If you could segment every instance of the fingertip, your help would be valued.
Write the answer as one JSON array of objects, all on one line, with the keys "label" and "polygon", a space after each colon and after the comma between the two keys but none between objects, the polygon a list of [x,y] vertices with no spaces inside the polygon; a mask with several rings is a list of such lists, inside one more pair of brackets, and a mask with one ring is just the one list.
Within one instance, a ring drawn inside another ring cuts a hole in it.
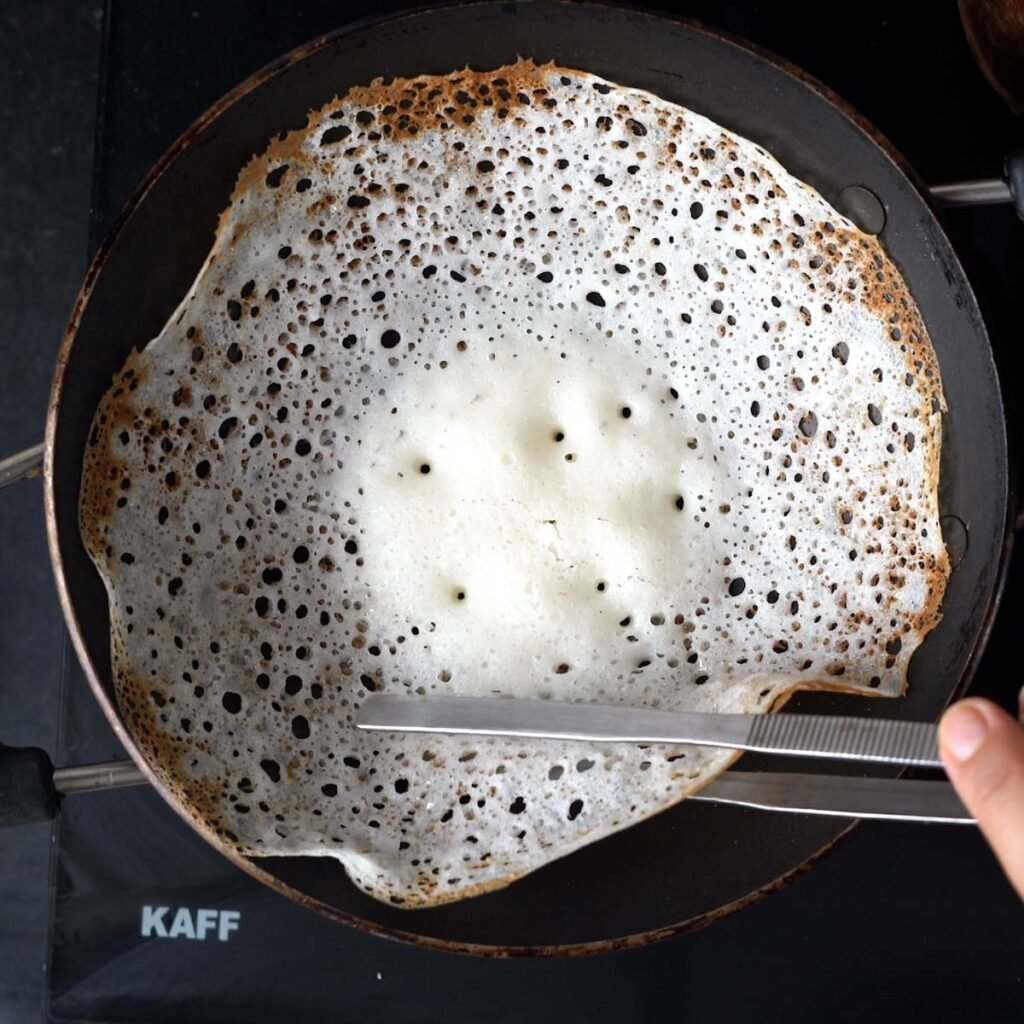
[{"label": "fingertip", "polygon": [[1024,895],[1024,731],[1013,717],[991,702],[980,698],[970,698],[952,706],[944,715],[939,725],[939,747],[950,779],[964,803],[973,814],[1018,893]]},{"label": "fingertip", "polygon": [[970,760],[976,753],[984,742],[990,730],[990,722],[978,700],[964,700],[948,709],[941,720],[939,728],[939,744],[943,755],[961,763]]},{"label": "fingertip", "polygon": [[[1007,725],[1018,725],[1013,717],[992,701],[982,697],[969,697],[956,702],[947,708],[939,724],[940,741],[952,722],[959,718],[964,712],[968,711],[979,716],[988,730],[1000,729]],[[1024,688],[1021,692],[1021,700],[1024,701]]]},{"label": "fingertip", "polygon": [[1016,720],[996,704],[984,698],[972,697],[957,702],[948,708],[939,723],[938,736],[940,753],[949,768],[964,765],[978,755],[983,746],[999,739],[1006,740],[1015,748],[1024,737]]}]

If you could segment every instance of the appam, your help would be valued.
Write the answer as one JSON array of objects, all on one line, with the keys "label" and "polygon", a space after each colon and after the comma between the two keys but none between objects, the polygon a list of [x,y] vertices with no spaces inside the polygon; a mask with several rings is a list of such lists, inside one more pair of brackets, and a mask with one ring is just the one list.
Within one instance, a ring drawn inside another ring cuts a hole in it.
[{"label": "appam", "polygon": [[936,621],[948,569],[936,511],[942,392],[932,347],[905,284],[877,241],[859,231],[762,150],[693,112],[580,72],[526,62],[493,71],[378,83],[332,102],[245,167],[206,264],[164,331],[125,365],[97,412],[83,473],[82,534],[108,589],[117,693],[127,724],[156,771],[193,815],[246,855],[334,855],[363,890],[401,906],[430,905],[485,891],[678,802],[731,763],[730,752],[362,735],[352,730],[352,714],[367,691],[500,693],[702,710],[766,712],[798,688],[899,695],[911,654]]}]

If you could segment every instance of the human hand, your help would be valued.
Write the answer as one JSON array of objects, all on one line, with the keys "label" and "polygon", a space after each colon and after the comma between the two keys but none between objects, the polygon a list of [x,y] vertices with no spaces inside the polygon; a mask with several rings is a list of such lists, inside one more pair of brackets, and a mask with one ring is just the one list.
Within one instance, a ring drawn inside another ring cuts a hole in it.
[{"label": "human hand", "polygon": [[941,720],[939,730],[940,752],[950,779],[964,803],[975,817],[982,832],[994,851],[1003,869],[1019,895],[1024,899],[1024,728],[1008,714],[990,701],[979,698],[970,698],[951,706]]}]

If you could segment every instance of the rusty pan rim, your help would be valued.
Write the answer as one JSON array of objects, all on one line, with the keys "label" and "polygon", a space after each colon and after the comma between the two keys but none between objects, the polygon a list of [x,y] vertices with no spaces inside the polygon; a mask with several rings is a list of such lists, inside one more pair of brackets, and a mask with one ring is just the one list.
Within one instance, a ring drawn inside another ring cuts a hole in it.
[{"label": "rusty pan rim", "polygon": [[[716,909],[665,927],[614,938],[574,944],[508,946],[452,941],[389,927],[339,910],[291,886],[260,867],[257,860],[245,857],[224,844],[209,827],[193,819],[156,775],[123,724],[119,710],[104,688],[87,646],[68,587],[57,528],[54,459],[56,433],[68,363],[81,320],[108,259],[128,222],[159,180],[205,128],[251,92],[317,52],[358,31],[426,16],[441,9],[503,6],[494,0],[459,1],[358,20],[310,40],[254,72],[205,110],[172,143],[142,179],[119,212],[92,260],[77,296],[59,348],[47,410],[43,465],[46,533],[59,601],[72,644],[93,695],[119,741],[151,785],[186,824],[235,866],[275,892],[330,919],[378,937],[394,939],[422,948],[493,958],[523,958],[576,957],[636,948],[694,931],[749,906],[786,887],[852,835],[860,822],[855,822],[788,872]],[[758,58],[812,90],[854,124],[882,151],[927,203],[945,234],[942,220],[921,179],[888,138],[839,95],[803,69],[741,37],[709,26],[695,19],[594,0],[555,0],[558,5],[592,11],[624,12],[654,22],[666,22],[715,39]],[[988,640],[1005,585],[1012,544],[1014,495],[1008,495],[1004,540],[997,575],[977,639],[950,700],[962,694],[969,685]],[[951,245],[950,251],[966,281],[966,276]],[[532,6],[532,0],[520,0],[522,7]]]}]

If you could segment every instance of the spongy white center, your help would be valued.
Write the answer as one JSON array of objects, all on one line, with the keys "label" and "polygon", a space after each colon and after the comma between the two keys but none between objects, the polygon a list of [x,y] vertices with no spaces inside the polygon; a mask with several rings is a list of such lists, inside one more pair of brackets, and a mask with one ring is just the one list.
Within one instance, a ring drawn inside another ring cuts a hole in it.
[{"label": "spongy white center", "polygon": [[386,635],[395,636],[410,621],[437,625],[427,641],[437,665],[460,691],[493,688],[496,670],[506,691],[565,695],[575,688],[590,696],[652,654],[645,639],[696,585],[706,588],[715,560],[706,550],[713,537],[703,526],[700,505],[729,499],[743,481],[730,479],[730,467],[686,446],[706,429],[673,401],[664,382],[645,373],[637,357],[617,344],[567,334],[554,349],[525,345],[506,356],[469,343],[447,366],[410,377],[360,417],[356,446],[346,465],[374,513],[361,519],[361,544],[374,553],[365,566],[366,614]]}]

